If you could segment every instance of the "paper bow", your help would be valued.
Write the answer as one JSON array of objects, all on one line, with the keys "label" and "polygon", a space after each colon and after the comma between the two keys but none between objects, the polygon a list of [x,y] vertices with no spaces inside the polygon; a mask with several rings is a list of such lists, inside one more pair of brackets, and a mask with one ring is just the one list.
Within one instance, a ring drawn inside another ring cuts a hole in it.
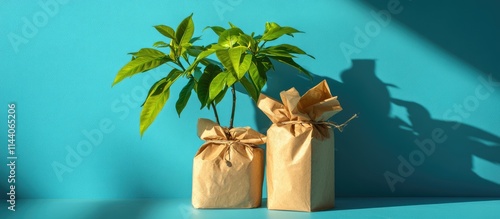
[{"label": "paper bow", "polygon": [[296,89],[292,88],[286,91],[282,91],[280,94],[283,104],[271,98],[261,94],[257,105],[269,118],[273,123],[277,124],[281,122],[292,121],[301,121],[305,122],[314,121],[325,121],[342,110],[342,108],[336,96],[332,96],[326,80],[324,80],[308,91],[301,97]]},{"label": "paper bow", "polygon": [[216,142],[239,142],[255,146],[263,144],[266,142],[266,136],[254,130],[249,127],[239,127],[233,128],[228,130],[227,128],[219,126],[218,124],[208,119],[201,118],[198,122],[198,135],[202,140]]}]

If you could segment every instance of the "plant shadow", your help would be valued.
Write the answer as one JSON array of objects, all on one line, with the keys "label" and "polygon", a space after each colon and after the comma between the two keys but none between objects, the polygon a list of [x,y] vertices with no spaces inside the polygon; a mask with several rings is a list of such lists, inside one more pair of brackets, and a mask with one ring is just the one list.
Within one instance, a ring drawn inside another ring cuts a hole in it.
[{"label": "plant shadow", "polygon": [[[302,94],[322,80],[326,80],[330,87],[333,95],[338,97],[344,110],[332,118],[336,122],[343,122],[357,112],[360,118],[354,120],[341,132],[336,133],[335,177],[336,197],[500,197],[500,185],[481,177],[473,171],[473,157],[479,157],[500,167],[500,138],[494,134],[466,124],[452,121],[444,121],[432,118],[425,107],[413,101],[392,98],[388,87],[396,87],[381,80],[376,76],[375,60],[352,60],[352,67],[342,72],[340,81],[314,74],[312,80],[299,75],[297,71],[283,64],[275,63],[275,71],[268,74],[268,85],[262,93],[279,100],[279,92],[294,87]],[[259,131],[265,133],[271,122],[263,113],[257,110],[255,116]],[[409,115],[404,119],[391,116],[391,108],[395,106],[403,107]],[[339,207],[346,209],[363,207],[349,201],[343,206],[341,201]],[[396,205],[405,205],[404,202],[386,202]],[[367,207],[378,205],[364,202]],[[424,203],[437,201],[421,199]],[[282,78],[287,78],[287,83],[283,83]],[[415,204],[413,200],[410,204]]]},{"label": "plant shadow", "polygon": [[437,1],[410,1],[368,0],[363,0],[362,2],[377,12],[386,11],[397,2],[401,9],[400,13],[391,15],[391,22],[396,22],[410,29],[421,37],[431,42],[443,50],[451,54],[455,57],[479,70],[485,74],[491,74],[496,80],[500,79],[500,69],[497,63],[496,55],[500,49],[500,44],[496,42],[500,35],[500,29],[498,28],[498,23],[500,16],[496,9],[500,6],[500,2],[496,1],[483,1],[479,4],[474,1],[455,1],[451,0]]}]

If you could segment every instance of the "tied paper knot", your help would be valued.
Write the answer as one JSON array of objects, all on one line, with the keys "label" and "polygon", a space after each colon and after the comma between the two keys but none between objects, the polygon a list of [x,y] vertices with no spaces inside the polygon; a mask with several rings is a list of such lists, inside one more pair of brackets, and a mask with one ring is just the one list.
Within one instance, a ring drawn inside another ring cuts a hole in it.
[{"label": "tied paper knot", "polygon": [[[302,124],[302,126],[292,125],[288,128],[288,132],[295,136],[299,135],[313,126],[313,136],[320,139],[329,138],[331,130],[328,130],[332,127],[336,128],[342,131],[349,121],[357,117],[356,114],[343,124],[339,125],[328,121],[330,118],[342,110],[342,108],[336,96],[332,95],[325,79],[317,85],[309,90],[301,96],[295,88],[280,92],[281,102],[262,94],[260,96],[257,105],[262,111],[274,124],[279,126],[285,124]],[[305,124],[310,124],[307,128]]]},{"label": "tied paper knot", "polygon": [[326,126],[329,128],[333,127],[337,129],[341,132],[343,131],[343,128],[345,128],[351,120],[352,120],[359,117],[357,116],[359,115],[355,114],[353,116],[340,125],[333,122],[327,121],[316,121],[312,120],[306,121],[289,121],[279,122],[278,125],[297,124],[308,124],[317,125]]},{"label": "tied paper knot", "polygon": [[241,145],[245,147],[255,148],[257,146],[266,142],[266,136],[254,130],[249,127],[235,128],[229,129],[222,127],[216,123],[210,120],[206,119],[199,119],[198,124],[198,135],[201,139],[207,142],[203,145],[214,144],[222,146],[226,146],[224,153],[224,159],[228,167],[232,167],[231,158],[231,154],[230,152],[234,145]]},{"label": "tied paper knot", "polygon": [[257,145],[250,144],[244,143],[239,140],[209,140],[205,142],[208,143],[217,144],[222,146],[226,146],[226,148],[224,152],[224,159],[228,167],[232,167],[230,151],[231,151],[230,148],[236,143],[237,143],[246,147],[257,147]]}]

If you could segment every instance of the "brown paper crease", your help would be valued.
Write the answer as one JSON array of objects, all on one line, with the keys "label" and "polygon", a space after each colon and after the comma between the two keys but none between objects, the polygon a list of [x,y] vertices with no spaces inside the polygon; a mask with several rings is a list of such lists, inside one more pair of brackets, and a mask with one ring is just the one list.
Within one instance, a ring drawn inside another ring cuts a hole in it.
[{"label": "brown paper crease", "polygon": [[334,136],[333,129],[326,123],[321,123],[342,110],[336,96],[332,96],[326,80],[322,82],[308,91],[301,97],[297,90],[293,88],[280,93],[281,103],[262,94],[257,105],[269,118],[274,124],[267,130],[267,144],[266,148],[267,164],[268,208],[278,210],[313,211],[334,208]]},{"label": "brown paper crease", "polygon": [[196,154],[193,161],[193,172],[192,205],[196,208],[252,208],[261,206],[261,200],[264,166],[264,154],[263,149],[256,147],[261,144],[264,144],[266,140],[265,136],[247,127],[243,128],[234,128],[229,130],[218,125],[214,122],[207,119],[199,119],[198,124],[198,136],[202,139],[206,141],[200,148]]}]

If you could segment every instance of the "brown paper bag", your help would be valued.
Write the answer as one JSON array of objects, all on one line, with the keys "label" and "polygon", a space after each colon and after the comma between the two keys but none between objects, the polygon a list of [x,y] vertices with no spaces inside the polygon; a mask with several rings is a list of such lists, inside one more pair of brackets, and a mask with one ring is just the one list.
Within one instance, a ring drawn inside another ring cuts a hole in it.
[{"label": "brown paper bag", "polygon": [[307,92],[301,97],[295,88],[280,93],[283,104],[264,95],[261,95],[257,105],[271,120],[274,124],[267,130],[267,174],[268,208],[279,210],[314,211],[333,208],[335,192],[334,187],[334,133],[330,123],[325,121],[343,109],[336,97],[332,97],[326,81],[322,82]]},{"label": "brown paper bag", "polygon": [[243,128],[235,128],[228,130],[207,119],[199,119],[198,124],[198,135],[201,139],[206,140],[194,157],[193,170],[192,205],[196,208],[252,208],[261,206],[262,187],[264,170],[264,154],[263,149],[257,147],[257,145],[264,144],[266,139],[265,136],[247,127]]}]

